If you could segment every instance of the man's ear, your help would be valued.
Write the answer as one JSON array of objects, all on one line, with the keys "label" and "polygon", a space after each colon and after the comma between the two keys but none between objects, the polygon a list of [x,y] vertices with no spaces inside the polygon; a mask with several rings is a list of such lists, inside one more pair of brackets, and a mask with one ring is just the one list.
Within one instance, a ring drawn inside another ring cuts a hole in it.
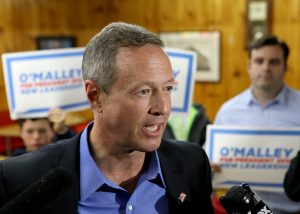
[{"label": "man's ear", "polygon": [[89,80],[85,80],[85,89],[88,100],[93,110],[98,111],[96,112],[101,112],[102,110],[102,105],[100,97],[100,93],[104,93],[93,81]]}]

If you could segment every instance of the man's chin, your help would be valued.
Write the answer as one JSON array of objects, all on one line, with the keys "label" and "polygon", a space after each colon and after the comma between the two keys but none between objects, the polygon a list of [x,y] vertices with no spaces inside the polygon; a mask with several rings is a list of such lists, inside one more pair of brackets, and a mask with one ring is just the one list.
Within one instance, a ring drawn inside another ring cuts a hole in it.
[{"label": "man's chin", "polygon": [[40,149],[43,145],[37,145],[33,147],[32,147],[31,151],[32,149],[32,151]]},{"label": "man's chin", "polygon": [[147,142],[146,143],[146,152],[150,152],[154,151],[158,149],[161,143],[161,138],[153,140],[151,140]]}]

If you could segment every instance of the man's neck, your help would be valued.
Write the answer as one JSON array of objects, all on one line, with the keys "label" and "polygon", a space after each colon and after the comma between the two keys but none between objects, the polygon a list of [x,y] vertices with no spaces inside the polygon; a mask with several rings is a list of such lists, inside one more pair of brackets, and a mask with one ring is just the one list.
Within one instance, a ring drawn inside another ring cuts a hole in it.
[{"label": "man's neck", "polygon": [[119,156],[112,156],[108,155],[100,156],[94,156],[94,160],[101,171],[106,177],[116,184],[120,186],[130,192],[134,190],[143,171],[145,166],[145,153],[139,152],[132,152],[137,154],[131,154]]},{"label": "man's neck", "polygon": [[282,90],[283,86],[279,87],[281,88],[274,89],[270,89],[260,88],[252,87],[252,91],[253,95],[258,102],[263,106],[265,106],[277,97],[277,96],[280,92]]},{"label": "man's neck", "polygon": [[90,132],[89,137],[89,145],[91,154],[96,164],[106,178],[118,185],[129,191],[133,191],[136,186],[140,176],[142,174],[144,167],[148,163],[145,152],[142,152],[130,150],[130,151],[123,146],[118,143],[112,141],[102,140],[105,139],[112,139],[108,136],[103,136],[102,132],[98,132],[95,130],[101,130],[95,122],[94,125]]},{"label": "man's neck", "polygon": [[96,164],[106,178],[130,192],[134,190],[146,164],[146,153],[137,151],[117,153],[111,151],[107,151],[105,148],[101,149],[98,146],[97,150],[91,148],[92,152],[91,152],[94,160]]}]

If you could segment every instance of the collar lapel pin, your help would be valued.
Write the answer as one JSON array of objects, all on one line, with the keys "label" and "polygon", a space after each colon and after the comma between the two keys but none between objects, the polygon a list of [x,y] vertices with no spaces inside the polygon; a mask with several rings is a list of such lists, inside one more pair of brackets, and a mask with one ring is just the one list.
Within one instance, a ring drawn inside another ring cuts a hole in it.
[{"label": "collar lapel pin", "polygon": [[182,192],[181,192],[178,197],[178,201],[179,199],[180,203],[183,203],[184,202],[186,198],[186,194]]}]

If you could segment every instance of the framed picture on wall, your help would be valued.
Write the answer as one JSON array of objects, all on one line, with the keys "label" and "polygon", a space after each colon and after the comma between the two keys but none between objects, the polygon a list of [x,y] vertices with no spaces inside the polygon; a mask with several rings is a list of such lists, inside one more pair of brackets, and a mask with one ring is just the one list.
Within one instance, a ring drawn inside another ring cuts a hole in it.
[{"label": "framed picture on wall", "polygon": [[260,38],[264,36],[270,35],[271,31],[272,21],[272,0],[247,0],[247,5],[246,12],[247,10],[246,23],[246,49],[248,48],[251,43],[255,40]]},{"label": "framed picture on wall", "polygon": [[76,40],[74,36],[40,36],[36,38],[37,45],[37,49],[41,50],[42,49],[55,49],[66,48],[75,47],[76,45]]},{"label": "framed picture on wall", "polygon": [[220,31],[194,31],[192,32],[164,32],[160,33],[160,37],[164,42],[166,47],[172,48],[176,48],[190,50],[196,52],[197,58],[197,71],[195,77],[196,81],[205,82],[218,82],[220,79]]}]

